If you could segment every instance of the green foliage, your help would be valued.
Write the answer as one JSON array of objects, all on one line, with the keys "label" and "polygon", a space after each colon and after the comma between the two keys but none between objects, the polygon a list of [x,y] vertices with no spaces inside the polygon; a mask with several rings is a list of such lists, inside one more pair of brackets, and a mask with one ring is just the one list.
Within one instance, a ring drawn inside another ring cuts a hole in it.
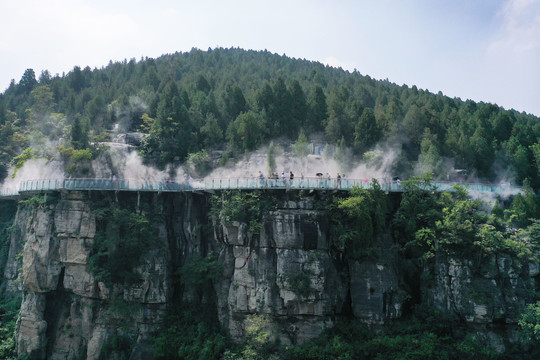
[{"label": "green foliage", "polygon": [[106,360],[114,357],[116,359],[122,360],[126,360],[130,358],[130,354],[134,344],[134,341],[127,335],[121,333],[117,333],[112,335],[105,341],[103,345],[99,356],[99,360]]},{"label": "green foliage", "polygon": [[523,192],[516,195],[513,199],[510,208],[507,212],[508,220],[513,226],[521,227],[525,227],[531,223],[531,219],[540,218],[540,202],[539,198],[531,187],[528,181],[524,182]]},{"label": "green foliage", "polygon": [[465,188],[457,186],[448,192],[435,192],[428,176],[403,182],[404,190],[399,207],[395,214],[392,224],[394,237],[400,245],[402,268],[401,272],[404,278],[403,288],[411,297],[408,301],[421,302],[418,279],[422,277],[426,268],[430,268],[436,260],[438,255],[446,255],[452,258],[471,260],[474,266],[480,266],[494,254],[511,257],[515,263],[538,261],[540,253],[539,244],[534,234],[540,229],[534,221],[529,228],[516,231],[511,228],[502,215],[502,209],[489,213],[489,205],[477,199],[470,199]]},{"label": "green foliage", "polygon": [[275,150],[275,146],[272,140],[269,145],[267,156],[267,162],[268,170],[267,168],[268,174],[269,176],[275,172],[276,170]]},{"label": "green foliage", "polygon": [[194,174],[196,176],[200,177],[204,177],[208,172],[211,168],[211,160],[209,155],[207,151],[204,149],[198,152],[188,154],[187,161],[187,165]]},{"label": "green foliage", "polygon": [[293,152],[295,156],[301,159],[305,157],[310,153],[309,144],[306,136],[303,130],[301,129],[297,140],[294,145]]},{"label": "green foliage", "polygon": [[[478,199],[470,199],[467,192],[463,187],[457,186],[450,192],[439,193],[434,191],[428,177],[423,179],[413,179],[404,183],[405,190],[403,194],[401,203],[393,222],[394,236],[401,241],[403,255],[407,258],[424,263],[433,259],[436,253],[442,253],[461,258],[473,258],[477,260],[489,255],[505,253],[516,258],[528,261],[536,261],[540,255],[539,244],[534,234],[540,228],[535,220],[529,220],[530,227],[519,231],[509,231],[508,227],[501,215],[502,210],[497,210],[490,214],[486,212],[487,204]],[[516,199],[512,205],[510,221],[515,223]],[[526,207],[520,205],[519,209]]]},{"label": "green foliage", "polygon": [[44,206],[43,205],[45,204],[45,200],[43,195],[36,195],[27,199],[21,200],[20,199],[19,203],[27,206],[28,208],[33,209],[39,208]]},{"label": "green foliage", "polygon": [[344,136],[337,142],[336,151],[334,155],[334,158],[338,163],[340,167],[341,172],[345,172],[350,170],[350,166],[351,162],[350,159],[345,142]]},{"label": "green foliage", "polygon": [[140,126],[140,131],[144,133],[149,133],[151,130],[155,122],[155,119],[151,118],[147,113],[143,113],[145,114],[142,114],[141,119],[142,122]]},{"label": "green foliage", "polygon": [[89,177],[91,170],[91,161],[93,157],[92,151],[88,148],[80,149],[76,149],[73,147],[68,147],[58,146],[57,148],[64,163],[64,166],[66,173],[73,177]]},{"label": "green foliage", "polygon": [[257,146],[261,145],[266,136],[265,124],[263,118],[259,115],[252,111],[248,111],[248,112],[240,114],[229,126],[227,130],[227,138],[229,142],[229,147],[232,151],[239,152],[254,150]]},{"label": "green foliage", "polygon": [[247,104],[243,93],[240,87],[236,84],[232,85],[227,85],[225,92],[223,97],[225,106],[225,112],[228,117],[233,120],[238,117],[241,113],[246,112],[247,108]]},{"label": "green foliage", "polygon": [[[16,327],[16,323],[20,308],[21,300],[20,296],[14,296],[10,298],[3,294],[0,297],[0,359],[16,359],[16,339],[15,335]],[[0,203],[0,237],[0,270],[4,271],[10,247],[13,222],[17,209],[16,203],[8,202]]]},{"label": "green foliage", "polygon": [[[123,321],[130,319],[135,314],[141,310],[143,305],[138,302],[125,300],[124,298],[114,296],[110,298],[107,309],[112,318],[118,318],[123,319]],[[120,322],[121,325],[125,326],[125,323]]]},{"label": "green foliage", "polygon": [[505,244],[507,248],[513,249],[513,252],[519,257],[531,261],[540,261],[540,219],[531,219],[531,224],[524,229],[521,229],[515,234],[509,238],[505,239]]},{"label": "green foliage", "polygon": [[519,321],[519,325],[527,337],[536,344],[540,344],[540,301],[533,304],[529,304],[525,312],[521,316]]},{"label": "green foliage", "polygon": [[82,162],[83,161],[90,161],[92,158],[92,154],[90,149],[83,149],[79,150],[74,150],[71,158],[74,163]]},{"label": "green foliage", "polygon": [[[0,180],[3,180],[7,175],[7,171],[10,164],[14,161],[13,158],[26,146],[24,137],[21,133],[19,127],[16,126],[11,122],[4,120],[4,124],[0,120]],[[2,107],[0,102],[0,114],[2,114]],[[5,116],[7,119],[8,115],[6,112]]]},{"label": "green foliage", "polygon": [[0,359],[17,359],[16,348],[16,339],[15,335],[16,327],[16,323],[19,312],[21,301],[21,297],[15,297],[11,298],[1,297],[0,300]]},{"label": "green foliage", "polygon": [[533,156],[536,166],[537,171],[537,175],[540,176],[540,142],[530,146],[530,150],[532,151]]},{"label": "green foliage", "polygon": [[378,337],[370,341],[366,352],[374,357],[372,359],[385,359],[389,358],[394,359],[428,359],[447,358],[448,355],[441,352],[439,340],[434,333],[426,332],[424,333],[407,335],[385,336]]},{"label": "green foliage", "polygon": [[218,260],[211,254],[209,254],[204,258],[197,254],[193,254],[188,257],[186,261],[179,270],[180,280],[183,284],[190,285],[202,285],[207,282],[219,278],[222,272],[222,267]]},{"label": "green foliage", "polygon": [[74,149],[79,150],[86,149],[89,144],[89,127],[90,127],[88,119],[82,119],[78,116],[75,116],[72,126],[71,131],[71,143]]},{"label": "green foliage", "polygon": [[33,69],[26,69],[19,83],[19,87],[20,86],[22,91],[26,93],[30,93],[36,85],[37,81],[35,77],[35,73]]},{"label": "green foliage", "polygon": [[10,176],[14,179],[16,175],[18,170],[24,165],[26,161],[31,159],[35,157],[34,151],[30,148],[26,148],[20,155],[14,157],[12,161],[14,168],[13,174]]},{"label": "green foliage", "polygon": [[192,135],[192,125],[189,114],[189,100],[187,94],[179,90],[175,82],[171,81],[167,85],[160,96],[160,100],[156,110],[157,116],[156,121],[151,121],[149,134],[143,141],[140,153],[147,161],[152,160],[161,168],[164,168],[166,164],[171,163],[175,158],[184,160],[188,153],[197,151],[196,140]]},{"label": "green foliage", "polygon": [[349,258],[358,259],[368,256],[371,246],[376,237],[380,235],[386,223],[386,215],[388,208],[388,200],[386,195],[382,190],[376,179],[373,179],[370,190],[355,188],[348,198],[337,200],[337,212],[331,212],[332,219],[335,231],[334,237],[337,239],[339,248],[345,248],[345,252]]},{"label": "green foliage", "polygon": [[452,192],[438,193],[430,192],[422,189],[430,189],[431,185],[427,183],[407,183],[400,207],[394,220],[394,228],[398,232],[397,237],[404,239],[403,248],[410,253],[420,259],[427,260],[431,258],[438,252],[459,256],[484,255],[495,253],[505,252],[515,256],[533,259],[533,252],[532,245],[527,243],[521,238],[505,230],[502,220],[496,216],[487,214],[484,209],[487,205],[478,199],[474,200],[467,197],[467,192],[464,188],[456,186]]},{"label": "green foliage", "polygon": [[143,214],[138,214],[126,209],[112,208],[107,207],[93,210],[99,227],[93,243],[92,254],[90,258],[90,269],[98,281],[102,281],[108,285],[119,283],[133,283],[140,280],[135,272],[135,268],[142,264],[144,260],[144,254],[155,247],[157,241],[155,232],[148,218]]},{"label": "green foliage", "polygon": [[219,195],[213,195],[211,199],[211,209],[210,213],[213,218],[224,222],[237,221],[247,223],[249,231],[255,234],[259,234],[262,226],[262,219],[263,215],[272,210],[274,206],[272,199],[265,193],[253,191],[252,192],[226,191]]},{"label": "green foliage", "polygon": [[222,156],[220,160],[220,166],[226,166],[229,160],[229,155],[226,151],[222,153]]},{"label": "green foliage", "polygon": [[307,125],[307,129],[313,131],[319,131],[323,129],[323,125],[325,122],[328,115],[328,109],[327,105],[326,98],[324,91],[320,85],[316,85],[313,89],[311,95],[308,100],[308,117],[310,120]]},{"label": "green foliage", "polygon": [[318,338],[313,341],[286,348],[285,359],[300,359],[311,360],[338,359],[438,359],[445,360],[458,358],[463,359],[498,359],[497,354],[487,349],[481,340],[469,334],[458,336],[452,335],[451,330],[455,323],[450,319],[444,318],[439,314],[431,312],[424,312],[407,319],[393,321],[376,333],[357,320],[348,320],[342,321],[332,328],[327,330]]},{"label": "green foliage", "polygon": [[526,145],[521,143],[519,139],[515,136],[511,136],[506,142],[504,142],[502,147],[506,156],[508,164],[510,164],[516,175],[518,182],[521,182],[529,176],[532,172],[530,154],[531,149],[527,149]]},{"label": "green foliage", "polygon": [[441,199],[444,206],[442,210],[442,219],[434,224],[439,240],[440,249],[451,251],[468,251],[467,246],[474,243],[475,238],[479,231],[481,231],[481,226],[487,221],[487,217],[481,210],[481,202],[478,200],[473,200],[466,198],[461,198],[458,193],[444,194]]},{"label": "green foliage", "polygon": [[313,290],[311,287],[311,278],[312,272],[306,269],[302,269],[297,271],[292,271],[286,274],[285,279],[288,284],[293,290],[293,291],[299,295],[303,298],[307,298],[312,294]]},{"label": "green foliage", "polygon": [[263,315],[255,315],[246,320],[246,334],[243,346],[242,354],[244,359],[248,360],[263,359],[270,358],[268,355],[275,346],[275,337],[273,328],[268,318]]},{"label": "green foliage", "polygon": [[354,135],[354,144],[356,149],[360,152],[362,152],[370,148],[380,140],[382,133],[378,126],[373,109],[369,108],[364,108],[361,115],[358,120],[355,126]]},{"label": "green foliage", "polygon": [[219,145],[223,140],[223,132],[219,125],[218,120],[214,114],[207,114],[205,120],[205,124],[201,128],[201,134],[203,141],[204,145],[209,147]]},{"label": "green foliage", "polygon": [[427,175],[419,178],[412,178],[402,183],[404,191],[399,208],[394,219],[394,227],[398,230],[400,234],[397,238],[404,236],[405,241],[412,241],[415,237],[415,232],[419,229],[430,226],[441,218],[441,205],[438,203],[437,196],[434,192],[435,189],[431,183],[431,177]]},{"label": "green foliage", "polygon": [[188,306],[184,304],[180,304],[166,319],[165,330],[154,341],[154,345],[155,353],[158,359],[183,359],[187,360],[210,359],[218,359],[220,356],[230,344],[214,313],[207,308],[202,306]]},{"label": "green foliage", "polygon": [[246,332],[244,340],[239,349],[235,351],[228,350],[224,355],[224,359],[231,360],[276,360],[282,358],[280,350],[278,346],[275,328],[267,316],[263,315],[254,315],[245,320]]},{"label": "green foliage", "polygon": [[437,142],[437,138],[436,134],[432,134],[429,128],[425,128],[424,132],[420,146],[420,154],[418,158],[418,164],[422,173],[440,173],[439,167],[441,166],[442,158],[440,154],[440,150]]},{"label": "green foliage", "polygon": [[11,237],[13,229],[13,223],[17,209],[17,205],[13,202],[4,202],[0,204],[0,209],[3,211],[0,211],[0,270],[3,271],[8,258],[11,241]]}]

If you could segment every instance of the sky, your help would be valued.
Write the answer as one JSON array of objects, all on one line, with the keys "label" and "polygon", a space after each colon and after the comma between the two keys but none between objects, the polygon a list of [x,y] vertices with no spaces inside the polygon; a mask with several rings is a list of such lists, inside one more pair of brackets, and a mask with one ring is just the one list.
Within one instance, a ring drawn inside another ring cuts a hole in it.
[{"label": "sky", "polygon": [[1,0],[0,5],[0,93],[6,89],[13,78],[18,83],[26,69],[33,68],[38,78],[43,69],[53,74],[69,73],[74,66],[100,68],[112,62],[147,57],[156,58],[164,54],[188,51],[194,48],[238,47],[243,49],[264,50],[297,58],[317,61],[351,71],[356,70],[375,79],[386,79],[399,85],[406,84],[452,97],[495,103],[503,107],[540,116],[540,0],[312,0],[231,0],[227,1],[207,0]]}]

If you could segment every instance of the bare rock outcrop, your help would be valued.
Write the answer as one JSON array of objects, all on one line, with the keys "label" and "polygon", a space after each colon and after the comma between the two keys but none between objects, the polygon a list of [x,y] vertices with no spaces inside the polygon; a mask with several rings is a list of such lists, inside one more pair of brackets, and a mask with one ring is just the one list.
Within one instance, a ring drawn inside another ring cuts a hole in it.
[{"label": "bare rock outcrop", "polygon": [[[398,278],[392,266],[378,264],[350,263],[350,275],[354,280],[343,276],[342,266],[337,259],[333,258],[329,249],[327,213],[320,210],[313,210],[309,203],[288,201],[279,209],[268,214],[259,237],[247,233],[247,224],[236,222],[222,224],[222,254],[228,257],[228,268],[218,285],[223,293],[228,283],[226,307],[221,299],[220,314],[232,337],[238,340],[244,336],[246,319],[258,314],[267,314],[280,334],[282,343],[298,342],[317,337],[326,328],[333,326],[336,317],[341,314],[345,306],[353,307],[355,315],[369,323],[379,323],[386,317],[396,317],[400,315],[400,305],[396,296],[392,302],[392,294],[397,291]],[[369,284],[377,288],[375,294]],[[352,297],[352,305],[346,303]]]}]

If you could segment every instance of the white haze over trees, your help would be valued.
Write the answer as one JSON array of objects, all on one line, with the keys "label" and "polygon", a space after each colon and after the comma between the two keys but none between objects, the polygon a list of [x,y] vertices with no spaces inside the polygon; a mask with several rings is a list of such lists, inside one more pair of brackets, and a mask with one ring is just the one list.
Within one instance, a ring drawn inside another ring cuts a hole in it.
[{"label": "white haze over trees", "polygon": [[[349,149],[326,144],[312,140],[302,144],[308,150],[298,155],[298,145],[283,140],[275,143],[274,150],[275,171],[280,178],[283,171],[288,179],[291,171],[297,179],[302,175],[306,178],[316,178],[318,172],[335,180],[338,174],[347,178],[368,181],[375,179],[381,182],[389,181],[400,174],[396,171],[404,160],[400,146],[390,145],[388,141],[378,144],[364,154],[363,158],[354,157]],[[187,163],[180,166],[168,165],[163,171],[145,164],[134,148],[123,144],[107,143],[108,148],[104,154],[91,162],[93,178],[111,179],[112,175],[119,180],[132,180],[140,182],[163,182],[170,181],[180,183],[190,181],[196,185],[212,179],[250,179],[259,177],[259,170],[267,178],[271,175],[268,171],[269,145],[264,146],[252,152],[246,153],[206,173],[200,177],[196,170]],[[27,160],[14,177],[8,176],[0,187],[0,192],[16,193],[21,182],[32,180],[60,180],[68,177],[61,161],[50,161],[41,158]],[[470,192],[470,196],[492,203],[496,201],[496,196],[480,192]],[[446,175],[454,169],[452,159],[441,160],[440,166],[446,167]],[[512,183],[505,172],[499,176],[501,183]],[[415,175],[420,176],[424,174],[421,164],[417,163]],[[516,190],[510,190],[505,194],[496,194],[504,198],[516,194]],[[318,155],[313,154],[313,147],[323,147],[322,154]],[[476,181],[472,175],[467,182],[473,183]],[[12,168],[9,175],[13,175]]]}]

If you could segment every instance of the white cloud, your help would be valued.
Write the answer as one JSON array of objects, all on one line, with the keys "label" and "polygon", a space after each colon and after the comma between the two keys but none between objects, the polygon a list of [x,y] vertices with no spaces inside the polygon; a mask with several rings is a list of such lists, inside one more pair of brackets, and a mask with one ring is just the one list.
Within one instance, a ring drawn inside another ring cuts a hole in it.
[{"label": "white cloud", "polygon": [[510,51],[517,52],[517,55],[523,55],[527,52],[532,52],[535,57],[539,56],[540,48],[540,1],[536,0],[509,0],[499,13],[499,15],[502,19],[503,26],[495,41],[490,45],[490,51],[498,52],[501,51]]},{"label": "white cloud", "polygon": [[482,81],[477,91],[477,95],[488,101],[494,101],[507,108],[513,108],[519,111],[525,111],[540,116],[540,71],[540,0],[508,0],[498,13],[499,28],[492,38],[491,42],[486,46],[483,58],[479,61],[478,72],[479,76]]},{"label": "white cloud", "polygon": [[334,57],[328,57],[322,61],[322,63],[328,66],[339,68],[350,71],[353,71],[356,65],[352,62],[345,62]]}]

